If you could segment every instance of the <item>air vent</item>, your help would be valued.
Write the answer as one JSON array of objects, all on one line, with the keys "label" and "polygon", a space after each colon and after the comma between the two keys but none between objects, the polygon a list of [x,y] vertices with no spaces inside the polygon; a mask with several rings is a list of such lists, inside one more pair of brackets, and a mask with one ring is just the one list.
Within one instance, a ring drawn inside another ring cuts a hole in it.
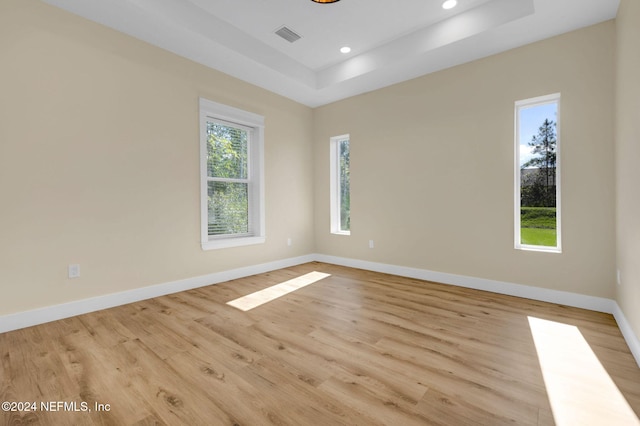
[{"label": "air vent", "polygon": [[282,26],[282,27],[275,31],[275,34],[286,40],[291,43],[295,42],[301,38],[301,36],[297,34],[297,33],[290,29],[285,26]]}]

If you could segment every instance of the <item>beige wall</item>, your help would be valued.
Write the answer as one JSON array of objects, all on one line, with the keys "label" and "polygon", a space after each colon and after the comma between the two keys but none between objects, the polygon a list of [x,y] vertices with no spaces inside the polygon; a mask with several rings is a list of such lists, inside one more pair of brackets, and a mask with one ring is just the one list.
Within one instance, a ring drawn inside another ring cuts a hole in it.
[{"label": "beige wall", "polygon": [[[615,291],[614,159],[613,134],[615,22],[611,21],[315,109],[314,141],[316,197],[316,248],[321,253],[412,267],[612,298]],[[514,101],[561,91],[563,254],[556,254],[514,250],[513,211]],[[348,237],[329,234],[329,137],[346,133],[351,135],[352,234]],[[369,239],[375,240],[375,249],[368,249]]]},{"label": "beige wall", "polygon": [[[312,143],[312,110],[306,107],[35,0],[1,0],[0,5],[0,231],[0,315],[281,259],[313,253]],[[200,249],[199,150],[198,100],[200,96],[266,116],[265,156],[267,244],[206,252]],[[68,263],[81,264],[81,279],[66,279]],[[293,238],[293,247],[286,246],[287,237]]]},{"label": "beige wall", "polygon": [[636,336],[640,336],[640,49],[638,45],[640,41],[640,3],[636,0],[622,0],[616,21],[617,33],[616,131],[617,225],[617,261],[621,276],[621,285],[617,287],[617,301],[635,332]]}]

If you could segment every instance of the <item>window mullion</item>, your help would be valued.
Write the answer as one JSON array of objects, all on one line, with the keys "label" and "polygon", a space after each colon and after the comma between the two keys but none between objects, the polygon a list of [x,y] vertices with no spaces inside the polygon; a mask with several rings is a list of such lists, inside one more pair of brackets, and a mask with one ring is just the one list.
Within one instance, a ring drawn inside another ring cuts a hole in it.
[{"label": "window mullion", "polygon": [[250,180],[248,179],[225,178],[207,176],[207,181],[212,182],[218,182],[239,183],[250,183]]}]

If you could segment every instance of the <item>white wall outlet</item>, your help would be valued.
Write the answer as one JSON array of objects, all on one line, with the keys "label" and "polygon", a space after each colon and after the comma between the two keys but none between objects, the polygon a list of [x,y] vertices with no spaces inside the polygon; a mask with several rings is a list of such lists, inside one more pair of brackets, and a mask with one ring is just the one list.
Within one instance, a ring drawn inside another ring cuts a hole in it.
[{"label": "white wall outlet", "polygon": [[290,238],[287,239],[287,244],[288,246],[292,246],[292,239]]},{"label": "white wall outlet", "polygon": [[621,282],[621,273],[619,269],[617,269],[617,284],[619,285],[623,284]]},{"label": "white wall outlet", "polygon": [[374,240],[369,240],[369,248],[372,249],[374,248]]},{"label": "white wall outlet", "polygon": [[68,267],[68,277],[71,278],[79,278],[80,276],[80,265],[78,264],[69,264]]}]

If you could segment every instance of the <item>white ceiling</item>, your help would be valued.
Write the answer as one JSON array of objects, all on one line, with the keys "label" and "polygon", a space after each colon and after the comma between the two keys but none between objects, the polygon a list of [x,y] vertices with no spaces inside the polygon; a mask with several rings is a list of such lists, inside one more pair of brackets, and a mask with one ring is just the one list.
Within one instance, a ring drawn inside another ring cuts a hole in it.
[{"label": "white ceiling", "polygon": [[[443,0],[344,0],[331,4],[318,4],[308,0],[43,0],[46,2],[279,94],[313,107],[379,88],[613,18],[617,12],[619,0],[459,0],[456,9],[444,10],[441,6]],[[273,33],[284,25],[303,37],[291,44]],[[338,50],[344,45],[352,47],[351,53],[343,54]]]}]

